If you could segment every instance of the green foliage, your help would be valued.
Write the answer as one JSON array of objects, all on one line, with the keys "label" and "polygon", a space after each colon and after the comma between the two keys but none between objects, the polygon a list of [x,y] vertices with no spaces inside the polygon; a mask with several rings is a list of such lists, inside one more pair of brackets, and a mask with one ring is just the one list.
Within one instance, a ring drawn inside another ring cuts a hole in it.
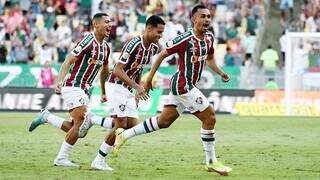
[{"label": "green foliage", "polygon": [[90,163],[94,158],[106,132],[100,127],[93,127],[89,132],[86,138],[79,141],[76,145],[70,159],[81,165],[81,169],[70,169],[53,166],[53,161],[66,134],[50,125],[41,126],[30,134],[27,130],[35,113],[1,113],[0,128],[0,169],[1,179],[136,179],[255,179],[320,179],[320,169],[319,165],[320,159],[319,153],[320,147],[320,119],[313,118],[243,117],[224,115],[217,116],[216,141],[218,158],[233,168],[233,172],[227,177],[221,177],[214,173],[207,173],[203,167],[204,155],[200,138],[200,122],[188,114],[179,118],[170,129],[162,130],[158,132],[134,138],[125,143],[119,158],[109,156],[108,163],[116,170],[112,172],[102,172],[90,170]]}]

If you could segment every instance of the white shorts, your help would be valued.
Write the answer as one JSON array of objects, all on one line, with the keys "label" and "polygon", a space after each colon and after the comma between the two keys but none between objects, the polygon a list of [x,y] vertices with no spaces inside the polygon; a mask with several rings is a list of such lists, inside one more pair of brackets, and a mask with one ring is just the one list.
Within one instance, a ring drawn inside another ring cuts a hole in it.
[{"label": "white shorts", "polygon": [[110,106],[110,110],[111,110],[110,114],[113,116],[122,117],[126,117],[139,118],[134,94],[129,91],[128,89],[121,85],[113,83],[106,83],[108,105]]},{"label": "white shorts", "polygon": [[175,105],[178,112],[180,114],[187,108],[190,113],[194,113],[198,111],[201,112],[205,110],[209,105],[209,101],[207,99],[203,94],[198,88],[194,87],[193,89],[185,94],[181,95],[173,95],[171,92],[166,100],[165,105]]},{"label": "white shorts", "polygon": [[62,98],[64,99],[64,103],[65,103],[68,110],[81,106],[86,105],[86,107],[89,103],[89,98],[87,94],[86,94],[84,90],[78,87],[62,87],[61,90]]}]

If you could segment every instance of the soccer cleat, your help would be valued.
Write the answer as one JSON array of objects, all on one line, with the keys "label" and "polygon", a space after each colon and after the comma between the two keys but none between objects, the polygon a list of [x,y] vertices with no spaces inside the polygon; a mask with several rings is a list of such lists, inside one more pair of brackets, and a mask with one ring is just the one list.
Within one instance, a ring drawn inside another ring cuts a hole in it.
[{"label": "soccer cleat", "polygon": [[41,110],[38,115],[32,122],[29,128],[29,132],[31,132],[35,129],[40,125],[45,123],[46,121],[44,117],[46,115],[50,113],[47,109],[41,109]]},{"label": "soccer cleat", "polygon": [[116,135],[113,151],[113,153],[116,157],[119,156],[120,149],[122,145],[126,142],[126,140],[123,134],[121,133],[125,130],[122,128],[118,128],[117,130],[116,128],[115,135]]},{"label": "soccer cleat", "polygon": [[94,160],[91,164],[91,168],[96,170],[107,171],[113,171],[113,168],[112,168],[106,163],[104,161]]},{"label": "soccer cleat", "polygon": [[54,162],[54,166],[58,166],[69,167],[80,167],[80,166],[76,164],[65,158],[61,158],[63,159],[55,159]]},{"label": "soccer cleat", "polygon": [[89,117],[86,117],[80,127],[78,136],[80,137],[78,138],[82,138],[86,136],[88,132],[88,131],[92,126],[93,125]]},{"label": "soccer cleat", "polygon": [[220,162],[215,162],[211,164],[206,164],[205,169],[209,172],[215,172],[223,176],[228,176],[228,173],[232,171],[232,168],[229,167],[224,165]]}]

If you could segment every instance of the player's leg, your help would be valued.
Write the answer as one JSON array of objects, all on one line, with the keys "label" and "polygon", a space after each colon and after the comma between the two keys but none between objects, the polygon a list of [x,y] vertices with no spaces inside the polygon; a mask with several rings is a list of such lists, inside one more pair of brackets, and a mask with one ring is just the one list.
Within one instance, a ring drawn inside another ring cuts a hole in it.
[{"label": "player's leg", "polygon": [[133,99],[134,101],[134,96],[125,88],[123,86],[119,86],[109,83],[109,90],[110,95],[108,99],[109,100],[109,104],[111,108],[111,115],[113,116],[114,126],[113,130],[107,135],[105,139],[102,143],[96,156],[94,160],[91,164],[92,169],[112,171],[113,169],[106,164],[105,160],[108,155],[112,153],[115,140],[115,129],[120,128],[126,128],[127,123],[128,109],[129,104],[127,102]]},{"label": "player's leg", "polygon": [[205,166],[208,171],[214,171],[222,175],[227,175],[232,169],[224,165],[217,160],[215,150],[215,131],[214,129],[216,121],[215,115],[214,111],[212,107],[209,103],[206,97],[197,88],[193,88],[188,94],[184,100],[188,100],[184,103],[188,108],[192,114],[202,121],[202,126],[200,132],[202,142],[205,153],[206,159],[206,166]]},{"label": "player's leg", "polygon": [[144,121],[127,130],[121,129],[117,129],[116,132],[116,139],[114,147],[115,152],[118,152],[121,147],[126,141],[127,140],[133,137],[144,134],[149,133],[156,131],[160,129],[167,128],[179,117],[179,114],[175,105],[166,105],[160,115],[148,118]]},{"label": "player's leg", "polygon": [[126,128],[127,120],[127,118],[125,117],[118,117],[114,118],[114,127],[115,127],[105,138],[101,145],[97,154],[95,158],[91,164],[91,167],[94,169],[99,170],[112,171],[113,169],[106,163],[106,159],[108,155],[112,153],[115,140],[115,131],[113,131],[117,128]]},{"label": "player's leg", "polygon": [[62,118],[51,113],[46,109],[42,109],[38,115],[32,122],[29,128],[29,132],[31,132],[35,129],[40,125],[47,123],[53,125],[53,126],[58,128],[66,132],[70,131],[69,130],[72,126],[72,122],[68,121],[63,118]]},{"label": "player's leg", "polygon": [[[73,123],[74,122],[65,120],[65,119],[53,114],[46,109],[42,109],[39,114],[32,122],[29,128],[30,133],[40,125],[48,123],[64,131],[64,132],[68,132],[71,128]],[[91,114],[88,114],[88,117],[85,119],[88,120],[84,122],[82,128],[80,132],[80,137],[84,137],[87,133],[87,132],[91,127],[93,125],[98,125],[102,127],[104,127],[108,129],[112,129],[113,125],[112,118],[107,117],[103,117]]]},{"label": "player's leg", "polygon": [[85,114],[86,114],[87,109],[85,105],[81,106],[80,106],[73,109],[69,111],[71,118],[72,116],[73,122],[74,122],[72,127],[68,132],[66,135],[65,139],[55,160],[54,163],[57,166],[66,166],[77,167],[79,166],[73,163],[68,159],[69,155],[70,154],[74,144],[75,144],[79,137],[79,131],[80,127],[83,122],[83,121],[86,116]]},{"label": "player's leg", "polygon": [[71,119],[73,119],[73,124],[71,128],[66,135],[65,139],[62,144],[59,152],[55,160],[53,161],[56,166],[77,167],[79,166],[71,162],[68,158],[69,155],[71,151],[79,136],[79,129],[83,122],[86,117],[87,109],[87,105],[89,101],[89,98],[82,89],[75,87],[62,87],[61,93],[65,103],[66,103]]},{"label": "player's leg", "polygon": [[107,117],[103,117],[95,115],[89,112],[86,115],[86,117],[83,122],[81,126],[80,127],[79,134],[79,138],[82,138],[86,136],[89,130],[94,124],[99,126],[104,127],[108,129],[112,129],[113,125],[113,118]]}]

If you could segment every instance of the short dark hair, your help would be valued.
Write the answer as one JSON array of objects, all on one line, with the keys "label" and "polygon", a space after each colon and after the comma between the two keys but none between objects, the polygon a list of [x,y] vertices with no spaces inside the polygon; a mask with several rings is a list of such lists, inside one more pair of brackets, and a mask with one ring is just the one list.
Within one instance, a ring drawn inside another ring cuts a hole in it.
[{"label": "short dark hair", "polygon": [[159,24],[165,25],[165,23],[163,19],[159,16],[155,15],[153,15],[149,17],[146,22],[146,26],[148,25],[152,25],[153,27],[157,27],[158,23]]},{"label": "short dark hair", "polygon": [[201,4],[197,5],[193,8],[191,12],[192,14],[191,13],[192,17],[198,10],[199,9],[209,9],[207,7]]},{"label": "short dark hair", "polygon": [[104,13],[97,13],[93,16],[92,20],[96,20],[100,19],[104,16],[108,16],[108,14]]}]

